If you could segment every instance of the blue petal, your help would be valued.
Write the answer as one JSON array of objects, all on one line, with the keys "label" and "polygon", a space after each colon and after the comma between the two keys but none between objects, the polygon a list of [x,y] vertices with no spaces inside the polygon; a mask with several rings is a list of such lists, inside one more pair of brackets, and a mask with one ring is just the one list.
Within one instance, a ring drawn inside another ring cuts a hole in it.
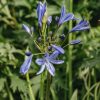
[{"label": "blue petal", "polygon": [[46,11],[46,3],[43,4],[42,13],[42,17],[43,17]]},{"label": "blue petal", "polygon": [[63,23],[68,21],[74,19],[74,15],[71,13],[70,13],[66,14],[66,15],[61,18],[63,19],[60,19],[58,24],[60,25],[63,24]]},{"label": "blue petal", "polygon": [[42,17],[41,13],[42,15],[42,9],[43,5],[40,1],[37,7],[37,13],[38,19],[38,23],[41,27],[42,23],[42,19],[41,21]]},{"label": "blue petal", "polygon": [[66,13],[66,8],[63,6],[61,9],[61,14],[60,18],[64,17]]},{"label": "blue petal", "polygon": [[73,44],[71,45],[77,44],[81,42],[80,40],[73,40],[68,44]]},{"label": "blue petal", "polygon": [[23,23],[22,27],[27,33],[31,34],[30,28],[26,25],[24,24]]},{"label": "blue petal", "polygon": [[70,13],[66,14],[66,10],[65,7],[62,7],[61,12],[60,18],[58,24],[59,25],[63,24],[63,23],[68,21],[71,20],[75,19],[74,16],[74,14]]},{"label": "blue petal", "polygon": [[39,2],[38,6],[37,7],[37,13],[38,19],[38,23],[41,28],[42,25],[42,19],[44,15],[44,14],[46,11],[46,3],[42,4],[42,2]]},{"label": "blue petal", "polygon": [[33,55],[32,57],[32,55],[28,57],[21,66],[20,71],[20,73],[25,74],[27,74],[25,73],[29,70],[32,60]]},{"label": "blue petal", "polygon": [[49,59],[56,59],[58,57],[59,53],[59,51],[55,50],[49,57]]},{"label": "blue petal", "polygon": [[47,69],[52,76],[56,75],[55,74],[55,69],[53,65],[48,61],[45,63]]},{"label": "blue petal", "polygon": [[74,14],[70,13],[66,14],[66,15],[64,19],[63,23],[68,21],[74,19]]},{"label": "blue petal", "polygon": [[77,24],[81,26],[82,25],[87,25],[85,26],[89,25],[88,21],[84,20],[82,20]]},{"label": "blue petal", "polygon": [[62,60],[57,60],[51,59],[50,62],[54,64],[61,64],[65,62]]},{"label": "blue petal", "polygon": [[58,53],[64,54],[64,49],[62,47],[54,45],[51,46],[58,51],[60,52]]},{"label": "blue petal", "polygon": [[47,20],[47,23],[49,26],[52,21],[52,16],[49,16]]},{"label": "blue petal", "polygon": [[45,69],[45,64],[44,64],[40,67],[42,68],[38,71],[40,72],[37,72],[37,75],[41,74]]},{"label": "blue petal", "polygon": [[49,53],[45,53],[44,58],[48,58],[49,57]]},{"label": "blue petal", "polygon": [[43,65],[44,64],[44,60],[42,59],[36,59],[36,61],[35,62],[39,65]]},{"label": "blue petal", "polygon": [[71,31],[68,32],[80,31],[90,29],[89,22],[84,20],[80,21]]}]

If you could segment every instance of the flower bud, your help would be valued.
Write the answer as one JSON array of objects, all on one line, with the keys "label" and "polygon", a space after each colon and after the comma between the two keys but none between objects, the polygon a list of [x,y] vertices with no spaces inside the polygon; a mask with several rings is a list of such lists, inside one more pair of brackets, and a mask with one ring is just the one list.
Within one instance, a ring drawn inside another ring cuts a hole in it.
[{"label": "flower bud", "polygon": [[27,56],[29,56],[33,53],[29,52],[25,52],[26,57]]},{"label": "flower bud", "polygon": [[78,44],[82,41],[78,40],[72,40],[69,44],[73,45]]},{"label": "flower bud", "polygon": [[65,35],[63,34],[58,37],[62,40],[64,40],[65,39]]},{"label": "flower bud", "polygon": [[40,37],[36,40],[39,42],[41,42],[42,38]]}]

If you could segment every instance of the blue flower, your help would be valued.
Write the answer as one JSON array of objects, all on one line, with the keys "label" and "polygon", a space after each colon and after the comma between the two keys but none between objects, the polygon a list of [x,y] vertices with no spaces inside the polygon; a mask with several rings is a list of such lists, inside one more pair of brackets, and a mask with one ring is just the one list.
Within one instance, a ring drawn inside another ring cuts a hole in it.
[{"label": "blue flower", "polygon": [[39,2],[38,7],[37,5],[37,10],[38,22],[39,27],[43,26],[42,25],[42,20],[44,15],[46,11],[46,3],[42,4],[42,2]]},{"label": "blue flower", "polygon": [[82,41],[78,40],[72,40],[69,44],[73,45],[76,44],[80,43]]},{"label": "blue flower", "polygon": [[85,20],[81,20],[71,31],[68,32],[80,31],[90,29],[89,22]]},{"label": "blue flower", "polygon": [[52,16],[49,16],[47,20],[47,26],[48,24],[49,26],[52,21]]},{"label": "blue flower", "polygon": [[21,66],[20,71],[21,74],[26,74],[30,67],[32,61],[32,57],[33,57],[32,53],[28,52],[30,53],[27,52],[26,54],[27,58]]},{"label": "blue flower", "polygon": [[40,69],[38,73],[37,71],[37,75],[41,74],[46,68],[53,77],[55,74],[55,69],[53,65],[54,64],[61,64],[65,62],[62,60],[56,60],[56,59],[58,55],[57,51],[58,52],[57,50],[55,53],[55,51],[50,55],[47,53],[45,54],[43,58],[36,59],[36,63],[42,67]]},{"label": "blue flower", "polygon": [[68,21],[71,20],[75,19],[74,16],[74,14],[70,13],[66,14],[66,10],[64,6],[63,6],[61,10],[61,13],[58,24],[59,26],[63,24],[63,23]]}]

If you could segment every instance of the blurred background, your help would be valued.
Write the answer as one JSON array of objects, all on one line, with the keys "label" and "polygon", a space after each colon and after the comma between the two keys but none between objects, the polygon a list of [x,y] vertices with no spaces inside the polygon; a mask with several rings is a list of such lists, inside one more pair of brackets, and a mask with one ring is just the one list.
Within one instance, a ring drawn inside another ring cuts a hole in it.
[{"label": "blurred background", "polygon": [[[73,13],[74,13],[76,17],[81,19],[83,18],[89,21],[91,26],[90,30],[86,31],[78,32],[73,33],[75,39],[81,39],[82,43],[73,47],[72,64],[72,78],[73,94],[71,98],[67,99],[69,88],[67,87],[66,72],[65,72],[67,64],[68,57],[67,52],[67,47],[66,50],[66,54],[62,57],[65,61],[64,65],[56,66],[56,76],[53,78],[51,88],[51,99],[49,100],[100,100],[100,0],[73,0]],[[34,31],[37,35],[38,37],[38,25],[37,21],[36,8],[39,1],[40,0],[0,0],[0,100],[31,100],[29,99],[27,83],[25,76],[21,75],[19,72],[20,67],[24,60],[24,54],[28,45],[29,45],[32,52],[33,53],[37,52],[36,51],[28,34],[24,31],[23,32],[22,25],[23,23],[34,27]],[[60,10],[62,5],[65,4],[66,7],[66,11],[69,12],[69,9],[68,0],[47,0],[48,15],[52,15],[53,16],[53,20],[55,20],[56,16],[60,16]],[[34,62],[36,58],[37,57],[33,57],[33,60],[32,65],[30,70],[29,70],[32,87],[36,98],[36,100],[39,100],[40,76],[36,76],[36,72],[37,72],[39,68]],[[58,34],[65,34],[67,37],[68,27],[68,23],[65,23],[58,32]],[[53,21],[50,28],[53,32],[55,29],[54,25],[57,24]],[[74,25],[77,22],[73,22],[73,27]],[[64,97],[63,99],[61,98]]]}]

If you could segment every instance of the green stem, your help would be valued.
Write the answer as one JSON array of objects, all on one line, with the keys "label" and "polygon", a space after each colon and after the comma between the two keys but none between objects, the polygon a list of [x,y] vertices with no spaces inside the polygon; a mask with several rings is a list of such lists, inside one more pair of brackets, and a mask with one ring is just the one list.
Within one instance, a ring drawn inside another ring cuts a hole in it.
[{"label": "green stem", "polygon": [[98,96],[100,96],[99,92],[100,92],[100,90],[98,91],[99,87],[100,88],[100,84],[98,84],[95,89],[94,96],[94,100],[99,100]]},{"label": "green stem", "polygon": [[[89,90],[91,87],[91,80],[90,69],[89,70],[89,75],[88,86]],[[90,100],[90,96],[89,98],[90,95],[90,92],[88,92],[87,100]]]},{"label": "green stem", "polygon": [[46,100],[50,100],[50,83],[51,77],[49,73],[47,71],[47,79],[46,92]]},{"label": "green stem", "polygon": [[[89,76],[88,85],[88,89],[90,89],[91,85],[91,80],[90,69],[89,70]],[[90,96],[89,98],[90,95],[90,92],[88,92],[87,100],[90,100]]]},{"label": "green stem", "polygon": [[[51,85],[50,89],[52,96],[53,100],[58,100],[58,96],[56,95],[55,91]],[[66,99],[65,98],[65,100],[66,100]]]},{"label": "green stem", "polygon": [[29,95],[31,100],[35,100],[35,99],[32,89],[29,77],[29,74],[27,72],[26,77],[28,83],[29,93]]},{"label": "green stem", "polygon": [[93,68],[94,76],[94,83],[96,83],[96,73],[95,68]]},{"label": "green stem", "polygon": [[[70,44],[68,47],[68,70],[69,84],[69,100],[70,100],[70,97],[71,99],[73,89],[72,88],[72,46]],[[73,0],[69,0],[69,12],[72,12],[73,6]],[[69,23],[69,30],[73,29],[72,28],[72,19]],[[72,34],[71,35],[70,33],[68,38],[70,42],[72,39]]]},{"label": "green stem", "polygon": [[7,91],[9,96],[9,100],[14,100],[14,99],[11,92],[7,82],[5,83]]},{"label": "green stem", "polygon": [[44,100],[44,73],[41,74],[41,78],[40,89],[40,100]]}]

